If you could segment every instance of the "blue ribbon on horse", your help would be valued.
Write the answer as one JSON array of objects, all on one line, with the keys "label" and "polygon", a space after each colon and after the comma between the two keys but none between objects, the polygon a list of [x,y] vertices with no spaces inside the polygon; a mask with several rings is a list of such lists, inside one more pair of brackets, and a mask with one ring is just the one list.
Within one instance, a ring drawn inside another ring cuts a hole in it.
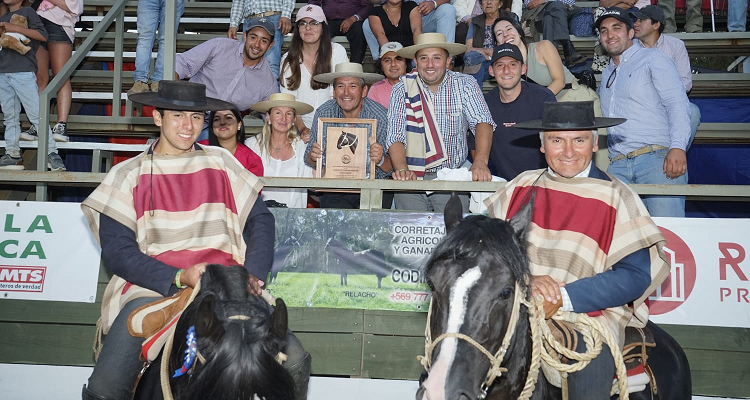
[{"label": "blue ribbon on horse", "polygon": [[187,332],[186,342],[187,348],[185,351],[184,362],[181,368],[176,371],[172,378],[175,378],[183,375],[190,370],[193,365],[197,355],[197,348],[195,330],[195,326],[190,326]]}]

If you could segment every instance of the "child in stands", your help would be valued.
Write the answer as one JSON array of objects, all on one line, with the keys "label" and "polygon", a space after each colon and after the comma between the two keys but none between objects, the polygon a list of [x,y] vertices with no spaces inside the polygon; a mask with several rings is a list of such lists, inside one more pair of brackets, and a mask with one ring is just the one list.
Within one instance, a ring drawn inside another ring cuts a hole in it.
[{"label": "child in stands", "polygon": [[[40,19],[31,7],[23,7],[22,0],[2,0],[8,8],[9,12],[0,17],[0,31],[7,33],[17,33],[25,36],[31,40],[29,49],[23,54],[7,47],[3,49],[0,58],[0,106],[3,112],[6,144],[5,153],[0,159],[0,169],[24,169],[19,146],[21,105],[23,105],[29,120],[38,130],[39,114],[39,99],[36,79],[37,63],[35,54],[40,42],[47,42],[47,33]],[[49,142],[48,167],[53,171],[60,171],[65,170],[64,163],[56,151],[56,147],[50,131],[48,137]],[[14,15],[20,15],[26,18],[28,28],[9,23]]]}]

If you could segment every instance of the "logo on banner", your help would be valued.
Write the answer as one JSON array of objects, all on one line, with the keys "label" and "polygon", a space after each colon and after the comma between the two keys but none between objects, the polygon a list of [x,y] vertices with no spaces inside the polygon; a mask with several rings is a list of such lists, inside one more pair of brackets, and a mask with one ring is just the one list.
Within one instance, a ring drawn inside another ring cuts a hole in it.
[{"label": "logo on banner", "polygon": [[46,267],[9,266],[0,266],[0,290],[26,292],[42,292],[46,275]]},{"label": "logo on banner", "polygon": [[696,277],[696,264],[695,259],[688,245],[677,235],[673,232],[663,227],[658,227],[666,239],[666,244],[663,248],[664,252],[671,267],[670,273],[661,286],[657,288],[653,294],[648,298],[649,304],[650,314],[654,315],[665,314],[677,308],[688,299],[695,285]]}]

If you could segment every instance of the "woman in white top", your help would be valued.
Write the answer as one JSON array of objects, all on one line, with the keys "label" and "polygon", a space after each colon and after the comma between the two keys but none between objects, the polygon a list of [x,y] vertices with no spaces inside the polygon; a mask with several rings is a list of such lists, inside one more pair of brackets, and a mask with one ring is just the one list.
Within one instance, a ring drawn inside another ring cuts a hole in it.
[{"label": "woman in white top", "polygon": [[[265,177],[312,177],[312,169],[305,164],[304,157],[306,145],[297,132],[294,121],[301,114],[309,113],[314,109],[309,104],[297,101],[293,95],[286,93],[279,93],[270,95],[269,100],[254,104],[250,109],[267,114],[261,134],[248,138],[245,143],[249,148],[259,155],[262,161]],[[290,208],[305,208],[307,204],[307,189],[279,188],[264,188],[262,195],[263,201],[272,200],[284,204]]]},{"label": "woman in white top", "polygon": [[340,44],[331,42],[331,35],[323,10],[318,6],[309,4],[300,8],[296,18],[296,26],[288,52],[281,57],[280,92],[291,94],[297,98],[311,104],[313,108],[311,112],[298,114],[295,121],[296,127],[305,143],[309,142],[310,129],[313,122],[314,110],[327,101],[333,98],[333,86],[315,81],[311,78],[319,74],[333,72],[336,64],[348,62],[346,51]]}]

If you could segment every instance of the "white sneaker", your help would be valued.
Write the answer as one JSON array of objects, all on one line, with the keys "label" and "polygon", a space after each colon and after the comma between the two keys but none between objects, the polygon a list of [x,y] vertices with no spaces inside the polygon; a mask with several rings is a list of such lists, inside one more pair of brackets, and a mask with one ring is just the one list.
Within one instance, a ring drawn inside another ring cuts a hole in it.
[{"label": "white sneaker", "polygon": [[57,122],[53,128],[53,139],[58,142],[69,142],[69,138],[67,134],[67,126],[65,122]]},{"label": "white sneaker", "polygon": [[20,140],[29,141],[34,141],[38,140],[37,131],[34,125],[31,125],[29,129],[25,131],[22,131],[20,135]]}]

